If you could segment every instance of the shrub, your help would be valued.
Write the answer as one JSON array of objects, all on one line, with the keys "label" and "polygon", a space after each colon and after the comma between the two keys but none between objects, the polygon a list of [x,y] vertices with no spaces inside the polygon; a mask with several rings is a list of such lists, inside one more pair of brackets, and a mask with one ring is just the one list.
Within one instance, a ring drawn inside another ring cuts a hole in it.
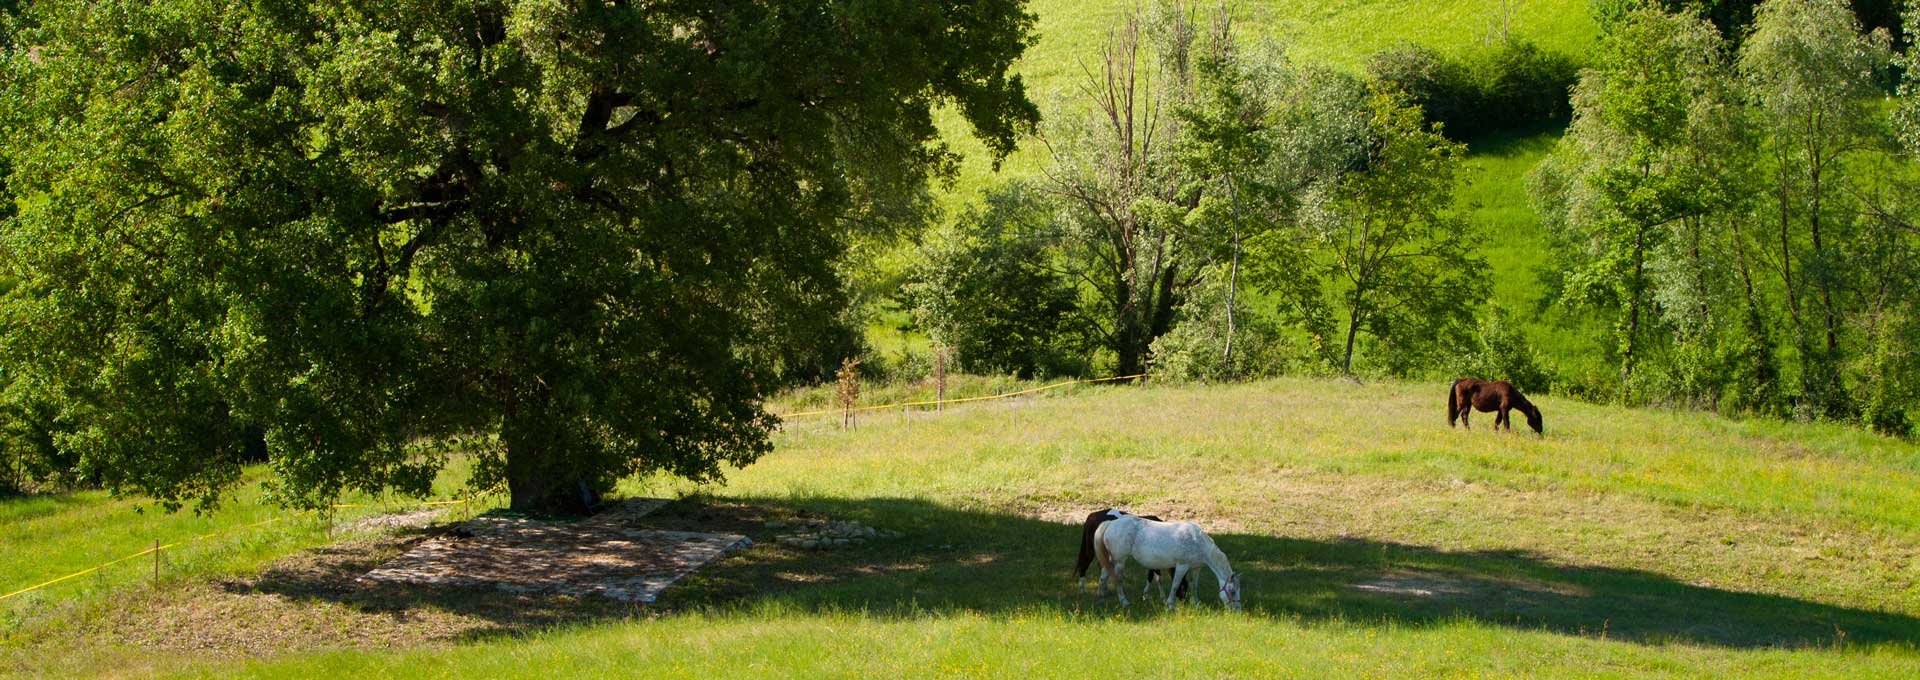
[{"label": "shrub", "polygon": [[1223,271],[1210,271],[1180,305],[1174,326],[1152,344],[1150,368],[1156,378],[1174,382],[1201,381],[1211,382],[1264,377],[1280,374],[1288,364],[1287,349],[1273,320],[1249,310],[1244,284],[1236,300],[1233,355],[1230,361],[1224,356],[1226,340],[1226,277]]},{"label": "shrub", "polygon": [[1407,44],[1373,54],[1365,67],[1373,78],[1393,85],[1407,93],[1413,102],[1421,106],[1429,122],[1441,123],[1448,136],[1459,140],[1458,132],[1472,127],[1467,121],[1479,104],[1475,85],[1464,66],[1427,47],[1413,44]]},{"label": "shrub", "polygon": [[1512,321],[1509,313],[1496,305],[1489,305],[1479,322],[1471,351],[1466,354],[1460,363],[1458,373],[1480,377],[1484,379],[1508,381],[1526,393],[1546,393],[1556,385],[1555,374],[1526,340]]},{"label": "shrub", "polygon": [[1570,90],[1578,75],[1578,68],[1572,58],[1544,50],[1529,42],[1510,41],[1494,50],[1475,54],[1468,62],[1468,70],[1478,95],[1476,117],[1479,127],[1462,132],[1469,137],[1497,130],[1518,128],[1547,123],[1565,121],[1571,118]]},{"label": "shrub", "polygon": [[1366,64],[1371,77],[1405,91],[1423,110],[1429,122],[1441,124],[1443,133],[1457,141],[1468,141],[1492,132],[1568,120],[1571,114],[1569,92],[1579,72],[1573,59],[1520,40],[1512,40],[1492,49],[1474,53],[1465,60],[1455,60],[1426,47],[1408,44],[1374,54]]},{"label": "shrub", "polygon": [[1078,293],[1051,264],[1057,255],[1036,225],[1050,224],[1052,208],[1041,195],[1015,183],[989,193],[985,210],[969,210],[952,229],[934,235],[920,250],[899,296],[918,327],[954,349],[956,364],[966,372],[980,374],[1012,373],[1023,379],[1047,375],[1077,375],[1086,372],[1086,335],[1076,323]]}]

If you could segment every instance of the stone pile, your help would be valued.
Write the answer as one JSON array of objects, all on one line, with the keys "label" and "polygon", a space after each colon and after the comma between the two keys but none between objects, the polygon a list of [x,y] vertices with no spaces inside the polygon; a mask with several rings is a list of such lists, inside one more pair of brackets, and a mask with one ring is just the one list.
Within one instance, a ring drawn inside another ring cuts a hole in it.
[{"label": "stone pile", "polygon": [[852,522],[813,519],[790,522],[781,520],[772,520],[765,523],[766,528],[774,530],[790,529],[791,531],[776,536],[775,542],[793,548],[815,550],[832,550],[864,545],[870,541],[900,538],[905,535],[898,531],[882,530]]}]

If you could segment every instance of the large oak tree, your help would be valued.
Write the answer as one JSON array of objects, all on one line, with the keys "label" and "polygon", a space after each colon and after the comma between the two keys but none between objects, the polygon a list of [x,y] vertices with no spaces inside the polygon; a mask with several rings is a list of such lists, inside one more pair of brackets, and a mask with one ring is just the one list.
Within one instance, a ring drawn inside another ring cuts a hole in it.
[{"label": "large oak tree", "polygon": [[782,368],[775,350],[837,293],[832,264],[852,232],[886,220],[952,163],[933,122],[932,108],[950,104],[1000,156],[1038,116],[1009,67],[1030,41],[1032,21],[1019,0],[758,0],[335,0],[324,2],[208,0],[47,0],[26,10],[6,58],[0,139],[15,216],[5,222],[0,265],[22,285],[3,303],[8,399],[53,407],[62,443],[113,488],[150,494],[170,504],[212,500],[238,479],[249,428],[262,427],[280,500],[312,508],[349,489],[421,492],[444,461],[435,445],[462,436],[481,461],[476,485],[507,481],[516,509],[579,510],[618,478],[659,471],[702,481],[763,454],[773,424],[760,399]]}]

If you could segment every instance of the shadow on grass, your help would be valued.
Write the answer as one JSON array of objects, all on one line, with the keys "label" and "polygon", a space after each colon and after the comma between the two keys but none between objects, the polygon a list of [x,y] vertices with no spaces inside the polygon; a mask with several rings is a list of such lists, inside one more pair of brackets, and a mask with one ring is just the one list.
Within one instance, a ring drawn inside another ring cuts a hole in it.
[{"label": "shadow on grass", "polygon": [[[1111,598],[1097,599],[1077,589],[1071,574],[1080,528],[1006,513],[960,509],[912,499],[797,499],[739,498],[677,501],[644,520],[652,528],[744,533],[757,545],[709,566],[669,590],[658,605],[644,606],[593,598],[523,595],[468,588],[357,585],[351,579],[378,564],[379,559],[339,560],[331,570],[270,570],[248,589],[297,597],[341,601],[365,611],[404,617],[417,608],[433,608],[487,620],[494,625],[465,637],[509,634],[564,623],[580,623],[694,609],[744,607],[767,602],[800,611],[863,611],[873,616],[918,616],[950,610],[986,613],[1056,611],[1066,615],[1110,616],[1122,611]],[[1488,624],[1647,643],[1677,642],[1737,648],[1920,642],[1920,619],[1901,614],[1841,607],[1781,596],[1737,592],[1679,582],[1666,576],[1637,570],[1561,565],[1524,551],[1455,552],[1414,545],[1358,540],[1321,541],[1219,533],[1213,537],[1243,575],[1247,610],[1277,616],[1419,626],[1468,619]],[[847,520],[905,532],[907,537],[834,551],[794,550],[777,545],[762,520],[808,518]],[[1219,608],[1212,575],[1202,576],[1198,607]],[[1153,599],[1137,600],[1125,616],[1149,618],[1164,609]],[[1130,598],[1144,583],[1142,569],[1129,568]]]}]

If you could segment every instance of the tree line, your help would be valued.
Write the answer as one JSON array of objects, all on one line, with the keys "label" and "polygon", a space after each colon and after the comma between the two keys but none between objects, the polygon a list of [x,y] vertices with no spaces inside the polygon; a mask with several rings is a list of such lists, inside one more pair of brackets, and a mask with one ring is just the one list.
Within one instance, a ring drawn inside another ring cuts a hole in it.
[{"label": "tree line", "polygon": [[[900,297],[921,327],[952,347],[967,370],[1031,374],[1084,370],[1090,353],[1111,358],[1110,370],[1121,375],[1155,369],[1212,378],[1253,376],[1308,360],[1353,369],[1356,355],[1399,364],[1402,373],[1472,326],[1472,300],[1485,289],[1469,272],[1483,265],[1474,253],[1475,234],[1454,200],[1465,149],[1428,122],[1411,94],[1392,83],[1294,63],[1276,45],[1243,45],[1226,10],[1206,17],[1187,3],[1172,2],[1125,15],[1071,100],[1049,121],[1038,141],[1052,160],[1039,178],[1006,182],[989,190],[980,206],[926,240]],[[1376,344],[1394,351],[1361,351]]]},{"label": "tree line", "polygon": [[1776,0],[1760,4],[1737,47],[1705,20],[1644,7],[1609,22],[1596,63],[1574,90],[1575,119],[1560,147],[1532,178],[1533,201],[1561,241],[1565,277],[1556,283],[1559,298],[1611,316],[1611,353],[1619,369],[1617,391],[1626,400],[1674,403],[1721,410],[1861,422],[1883,432],[1910,433],[1918,372],[1914,351],[1920,336],[1912,206],[1915,93],[1911,79],[1902,79],[1891,116],[1883,105],[1892,65],[1909,61],[1912,52],[1896,57],[1886,30],[1866,31],[1844,2],[1823,0]]},{"label": "tree line", "polygon": [[[1588,399],[1860,423],[1882,432],[1909,434],[1920,389],[1920,302],[1913,206],[1920,96],[1887,29],[1869,30],[1844,0],[1769,0],[1743,15],[1719,4],[1595,3],[1603,34],[1585,69],[1517,40],[1462,59],[1408,46],[1375,55],[1364,78],[1291,62],[1280,48],[1238,41],[1225,11],[1206,21],[1181,2],[1127,15],[1077,91],[1041,131],[1051,161],[1039,178],[993,186],[977,207],[924,240],[899,300],[936,341],[952,346],[968,370],[1025,374],[1085,373],[1093,355],[1111,372],[1215,380],[1294,372],[1437,378],[1472,372]],[[1458,139],[1558,120],[1568,125],[1556,148],[1526,180],[1531,204],[1551,236],[1550,261],[1539,266],[1540,308],[1511,310],[1486,303],[1490,278],[1482,234],[1455,198],[1468,174]],[[1523,323],[1549,309],[1601,334],[1590,339],[1613,373],[1560,370],[1527,343]]]}]

